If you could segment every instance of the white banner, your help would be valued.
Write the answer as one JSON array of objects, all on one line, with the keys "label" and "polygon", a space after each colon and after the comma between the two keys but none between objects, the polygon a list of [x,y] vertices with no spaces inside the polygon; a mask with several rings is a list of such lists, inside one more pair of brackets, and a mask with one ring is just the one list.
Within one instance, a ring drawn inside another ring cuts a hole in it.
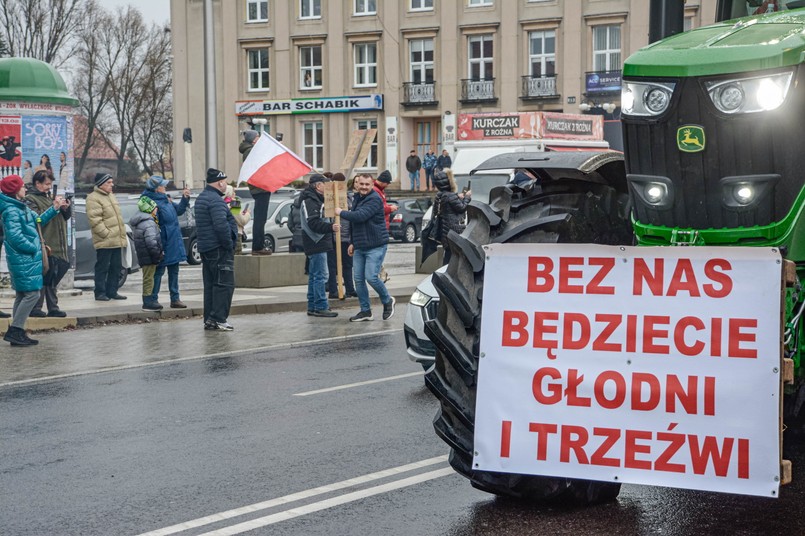
[{"label": "white banner", "polygon": [[322,113],[340,113],[362,111],[374,111],[383,109],[383,95],[379,94],[335,97],[307,98],[272,100],[236,101],[236,116],[251,116]]},{"label": "white banner", "polygon": [[779,418],[780,403],[781,257],[771,248],[731,248],[687,247],[666,248],[539,244],[487,245],[475,430],[475,468],[480,470],[665,486],[777,497],[780,467]]}]

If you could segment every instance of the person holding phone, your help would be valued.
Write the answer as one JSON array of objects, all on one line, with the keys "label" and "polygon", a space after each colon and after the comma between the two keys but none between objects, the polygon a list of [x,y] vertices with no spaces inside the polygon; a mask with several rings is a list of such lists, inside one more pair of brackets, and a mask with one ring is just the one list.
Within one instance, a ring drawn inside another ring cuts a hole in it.
[{"label": "person holding phone", "polygon": [[250,204],[246,204],[243,208],[241,199],[236,195],[233,187],[228,185],[225,193],[224,200],[228,205],[232,214],[235,219],[238,229],[238,237],[235,252],[236,255],[242,255],[243,243],[246,237],[245,227],[251,219],[251,215],[249,209]]},{"label": "person holding phone", "polygon": [[461,220],[471,200],[471,190],[457,194],[454,190],[454,182],[451,177],[452,171],[435,170],[434,175],[434,184],[438,191],[434,201],[433,214],[441,220],[440,235],[436,238],[443,244],[444,254],[443,263],[448,264],[451,257],[451,250],[444,240],[451,230],[459,234],[464,230]]},{"label": "person holding phone", "polygon": [[158,305],[158,298],[163,274],[168,271],[168,284],[170,295],[170,307],[176,309],[183,309],[187,307],[181,300],[179,289],[179,264],[186,260],[186,252],[179,222],[179,216],[183,215],[189,206],[191,192],[186,188],[182,191],[182,197],[179,202],[175,202],[166,194],[166,187],[170,182],[163,177],[155,175],[147,179],[145,189],[142,194],[155,202],[158,208],[158,217],[161,239],[164,250],[164,257],[157,267],[154,277],[154,287],[150,302]]}]

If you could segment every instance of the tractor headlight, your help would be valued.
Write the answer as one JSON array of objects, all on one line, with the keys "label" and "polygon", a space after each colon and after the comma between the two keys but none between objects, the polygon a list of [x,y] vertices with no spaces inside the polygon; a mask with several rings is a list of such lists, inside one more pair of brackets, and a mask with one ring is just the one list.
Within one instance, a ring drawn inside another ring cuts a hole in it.
[{"label": "tractor headlight", "polygon": [[654,205],[662,203],[668,195],[668,189],[666,185],[662,183],[656,183],[650,182],[645,185],[644,192],[645,199],[651,204]]},{"label": "tractor headlight", "polygon": [[413,294],[409,301],[413,305],[421,307],[426,307],[432,298],[426,294],[418,289],[416,289]]},{"label": "tractor headlight", "polygon": [[657,116],[662,114],[668,109],[674,89],[676,83],[668,82],[644,82],[624,81],[622,86],[621,105],[624,114],[638,116]]},{"label": "tractor headlight", "polygon": [[728,114],[760,112],[773,110],[780,107],[784,102],[789,89],[793,75],[792,71],[773,75],[748,78],[712,81],[705,82],[705,87],[713,103],[719,111]]},{"label": "tractor headlight", "polygon": [[736,201],[741,205],[748,205],[754,200],[755,196],[755,192],[753,187],[749,184],[740,184],[735,187],[733,191],[733,195]]}]

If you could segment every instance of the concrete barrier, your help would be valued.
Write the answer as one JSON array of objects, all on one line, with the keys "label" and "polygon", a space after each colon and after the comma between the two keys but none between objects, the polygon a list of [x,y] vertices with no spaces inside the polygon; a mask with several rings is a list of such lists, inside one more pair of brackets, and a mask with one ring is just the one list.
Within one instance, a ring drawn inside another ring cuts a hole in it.
[{"label": "concrete barrier", "polygon": [[439,246],[437,251],[431,255],[422,264],[422,246],[417,244],[415,251],[415,269],[416,273],[430,274],[443,265],[442,261],[444,252],[442,246]]},{"label": "concrete barrier", "polygon": [[235,286],[242,288],[263,288],[302,285],[307,285],[308,277],[304,274],[305,258],[304,253],[282,253],[268,256],[235,255]]}]

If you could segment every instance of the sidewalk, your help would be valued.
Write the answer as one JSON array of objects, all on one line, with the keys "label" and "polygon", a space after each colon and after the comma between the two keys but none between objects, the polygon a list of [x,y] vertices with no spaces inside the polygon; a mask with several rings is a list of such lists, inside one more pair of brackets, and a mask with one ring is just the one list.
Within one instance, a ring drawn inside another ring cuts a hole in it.
[{"label": "sidewalk", "polygon": [[[166,307],[160,312],[147,312],[142,310],[141,293],[121,289],[121,293],[129,298],[124,301],[96,302],[91,291],[60,293],[59,305],[69,316],[65,318],[30,318],[25,325],[28,330],[35,331],[97,325],[112,322],[126,322],[144,320],[185,318],[203,315],[203,292],[199,290],[182,290],[182,301],[188,305],[188,309],[170,309],[167,288],[160,296],[160,302]],[[259,289],[236,288],[230,315],[260,314],[283,312],[302,312],[307,310],[307,285]],[[407,302],[418,284],[425,276],[421,274],[394,274],[386,284],[390,293],[401,304]],[[359,311],[357,298],[342,300],[329,300],[332,309]],[[12,294],[4,292],[0,299],[0,310],[11,312],[13,301]],[[381,306],[374,292],[370,287],[370,294],[374,308]],[[0,333],[5,333],[8,325],[8,319],[0,319]]]}]

